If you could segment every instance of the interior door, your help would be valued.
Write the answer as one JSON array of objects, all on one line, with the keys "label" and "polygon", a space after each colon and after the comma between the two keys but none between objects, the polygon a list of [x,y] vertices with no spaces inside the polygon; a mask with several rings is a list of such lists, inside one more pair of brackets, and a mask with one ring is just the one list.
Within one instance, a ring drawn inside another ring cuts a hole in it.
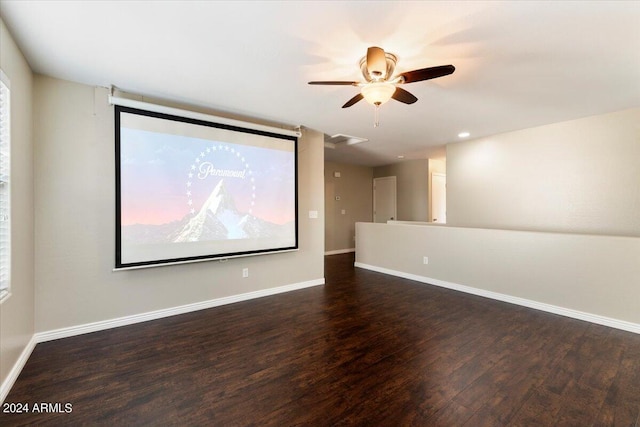
[{"label": "interior door", "polygon": [[373,214],[374,222],[385,223],[389,220],[397,220],[396,207],[396,176],[389,176],[391,177],[374,178],[373,183]]},{"label": "interior door", "polygon": [[441,173],[432,173],[431,186],[432,216],[431,220],[435,223],[446,223],[446,175]]}]

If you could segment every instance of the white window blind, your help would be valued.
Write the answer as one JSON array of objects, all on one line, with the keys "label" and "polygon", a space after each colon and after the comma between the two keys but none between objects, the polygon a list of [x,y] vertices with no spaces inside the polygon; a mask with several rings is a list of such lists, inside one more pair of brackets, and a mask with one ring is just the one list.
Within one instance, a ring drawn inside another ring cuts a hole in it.
[{"label": "white window blind", "polygon": [[10,97],[9,82],[5,74],[0,69],[0,300],[9,293],[10,285],[11,244],[10,240],[11,236],[10,223]]}]

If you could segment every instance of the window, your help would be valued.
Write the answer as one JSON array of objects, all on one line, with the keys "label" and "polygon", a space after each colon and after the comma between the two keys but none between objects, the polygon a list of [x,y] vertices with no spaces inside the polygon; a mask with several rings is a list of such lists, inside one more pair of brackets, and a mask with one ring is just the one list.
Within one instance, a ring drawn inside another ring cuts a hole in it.
[{"label": "window", "polygon": [[10,221],[10,98],[9,81],[5,74],[0,70],[0,300],[9,295],[10,286],[10,274],[11,252],[10,240],[11,236]]}]

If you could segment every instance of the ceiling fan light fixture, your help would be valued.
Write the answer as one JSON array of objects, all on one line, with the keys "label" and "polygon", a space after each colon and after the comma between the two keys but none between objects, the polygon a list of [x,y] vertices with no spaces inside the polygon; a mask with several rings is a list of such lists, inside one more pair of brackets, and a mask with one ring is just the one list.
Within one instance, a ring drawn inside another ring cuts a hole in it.
[{"label": "ceiling fan light fixture", "polygon": [[423,81],[445,76],[453,73],[456,68],[452,65],[447,65],[424,68],[405,72],[393,77],[397,60],[396,56],[379,47],[373,46],[367,49],[367,55],[360,59],[360,68],[364,81],[312,81],[308,84],[317,85],[345,85],[361,87],[361,91],[346,102],[341,108],[347,108],[352,106],[363,99],[375,107],[374,112],[374,127],[379,127],[379,107],[392,98],[404,104],[414,104],[418,99],[414,95],[400,87],[395,86],[399,85]]},{"label": "ceiling fan light fixture", "polygon": [[397,88],[392,84],[388,82],[374,82],[363,86],[361,92],[365,100],[372,105],[379,106],[387,102],[393,95]]}]

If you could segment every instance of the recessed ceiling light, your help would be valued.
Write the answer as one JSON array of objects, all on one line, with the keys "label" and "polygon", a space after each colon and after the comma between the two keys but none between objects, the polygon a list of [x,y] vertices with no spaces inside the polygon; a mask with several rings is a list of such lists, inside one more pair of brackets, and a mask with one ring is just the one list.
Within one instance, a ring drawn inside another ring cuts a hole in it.
[{"label": "recessed ceiling light", "polygon": [[466,132],[462,132],[458,134],[458,137],[461,138],[466,138],[470,136],[470,133],[465,131]]},{"label": "recessed ceiling light", "polygon": [[406,157],[403,155],[398,155],[397,158],[399,159],[403,159]]}]

